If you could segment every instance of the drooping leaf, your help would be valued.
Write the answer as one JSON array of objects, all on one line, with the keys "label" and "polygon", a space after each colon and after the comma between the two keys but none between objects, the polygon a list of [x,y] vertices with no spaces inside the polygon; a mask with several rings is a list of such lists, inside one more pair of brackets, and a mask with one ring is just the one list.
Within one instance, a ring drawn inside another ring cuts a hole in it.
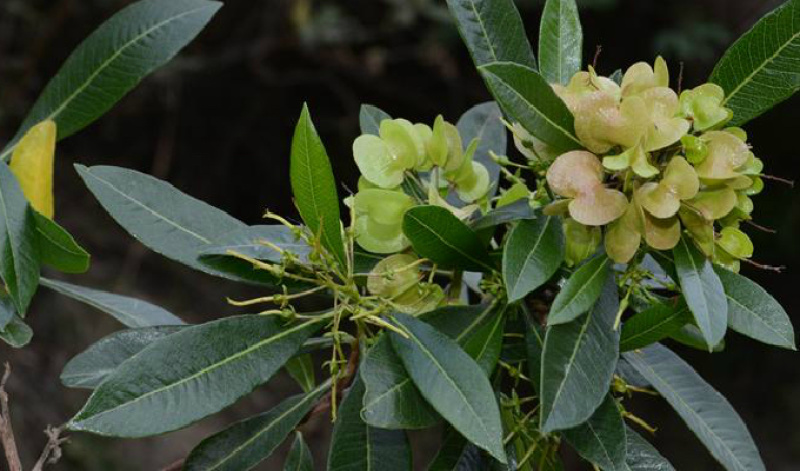
[{"label": "drooping leaf", "polygon": [[284,465],[284,471],[314,471],[314,466],[313,457],[309,448],[300,432],[296,432],[293,443]]},{"label": "drooping leaf", "polygon": [[634,315],[623,324],[621,332],[620,351],[628,351],[638,349],[659,341],[671,335],[691,320],[691,313],[683,302],[677,305],[658,303],[654,304],[649,308]]},{"label": "drooping leaf", "polygon": [[65,229],[52,220],[34,211],[34,217],[37,234],[39,251],[42,263],[65,273],[84,273],[89,269],[90,256],[74,239]]},{"label": "drooping leaf", "polygon": [[727,469],[733,471],[756,471],[765,469],[758,451],[744,423],[725,398],[702,379],[695,370],[675,354],[663,346],[656,344],[638,351],[625,353],[624,358],[664,397],[720,463]]},{"label": "drooping leaf", "polygon": [[21,348],[27,345],[31,340],[33,336],[33,330],[24,322],[20,316],[15,313],[12,316],[0,331],[0,338],[9,345],[14,348]]},{"label": "drooping leaf", "polygon": [[589,419],[605,398],[616,366],[619,352],[619,332],[612,328],[619,305],[619,298],[616,285],[609,277],[598,301],[590,311],[572,322],[549,327],[546,331],[542,360],[540,395],[541,401],[541,430],[546,433],[574,427]]},{"label": "drooping leaf", "polygon": [[60,377],[62,384],[68,387],[93,389],[100,385],[105,378],[115,371],[117,367],[155,341],[179,331],[182,326],[155,326],[124,330],[109,335],[96,342],[83,352],[75,356],[65,365]]},{"label": "drooping leaf", "polygon": [[613,396],[609,394],[588,421],[576,427],[563,432],[563,436],[572,447],[577,451],[580,456],[590,462],[595,464],[605,471],[625,470],[627,445],[626,438],[626,428],[618,406]]},{"label": "drooping leaf", "polygon": [[560,153],[583,148],[575,133],[573,116],[563,101],[558,97],[544,78],[531,68],[517,64],[503,62],[486,65],[479,68],[494,97],[505,112],[512,120],[520,123],[528,132],[553,148],[553,151]]},{"label": "drooping leaf", "polygon": [[539,63],[541,74],[549,83],[566,85],[574,74],[581,70],[582,64],[583,35],[577,6],[575,0],[548,0],[545,5],[541,21],[539,37]]},{"label": "drooping leaf", "polygon": [[727,309],[727,302],[722,284],[711,263],[694,245],[683,236],[673,251],[675,266],[683,295],[710,349],[721,341],[725,334],[728,316]]},{"label": "drooping leaf", "polygon": [[408,338],[395,333],[391,334],[392,343],[406,370],[425,399],[455,428],[472,443],[488,452],[498,461],[505,462],[506,458],[502,443],[502,429],[499,411],[490,383],[477,364],[451,339],[420,320],[404,314],[395,314],[394,319],[406,331]]},{"label": "drooping leaf", "polygon": [[492,210],[486,214],[474,220],[470,223],[470,227],[474,230],[478,230],[496,226],[519,220],[532,220],[538,217],[526,198]]},{"label": "drooping leaf", "polygon": [[362,134],[366,134],[379,135],[380,122],[386,119],[391,119],[390,115],[377,107],[369,104],[362,104],[360,109],[359,118],[360,129]]},{"label": "drooping leaf", "polygon": [[457,128],[461,137],[464,148],[468,148],[473,139],[478,139],[479,143],[473,155],[473,160],[483,165],[488,171],[491,186],[487,194],[490,199],[497,193],[500,169],[499,165],[491,159],[490,151],[500,155],[505,155],[507,148],[507,131],[501,120],[502,112],[495,102],[486,102],[474,106],[465,112],[459,119],[457,123]]},{"label": "drooping leaf", "polygon": [[6,160],[23,134],[34,125],[51,119],[57,123],[59,140],[65,138],[84,128],[105,113],[145,77],[170,60],[188,43],[197,36],[223,4],[219,2],[204,0],[144,0],[135,3],[119,12],[93,32],[69,57],[41,94],[15,136],[0,155],[0,159]]},{"label": "drooping leaf", "polygon": [[259,260],[280,263],[283,255],[272,246],[275,246],[292,254],[301,262],[305,262],[311,250],[310,246],[294,234],[290,228],[282,225],[257,225],[236,229],[217,238],[218,245],[211,246],[202,250],[201,256],[229,255],[232,251]]},{"label": "drooping leaf", "polygon": [[[303,344],[323,323],[315,319],[290,327],[281,326],[275,318],[260,316],[235,316],[187,328],[153,343],[114,371],[94,392],[82,409],[67,425],[71,429],[112,436],[137,437],[159,434],[178,429],[228,406],[257,386],[267,381]],[[183,358],[175,363],[174,358]]]},{"label": "drooping leaf", "polygon": [[334,175],[327,153],[311,119],[307,105],[304,105],[292,142],[290,165],[290,176],[292,189],[298,209],[303,220],[313,234],[319,234],[324,247],[328,249],[342,266],[346,266],[346,259],[340,224],[339,202]]},{"label": "drooping leaf", "polygon": [[363,421],[360,415],[365,388],[358,375],[338,410],[338,416],[334,427],[328,459],[328,471],[370,471],[380,469],[386,471],[407,471],[411,469],[411,450],[405,432],[398,430],[387,430],[371,427]]},{"label": "drooping leaf", "polygon": [[329,387],[329,383],[324,383],[311,392],[290,397],[268,412],[245,419],[205,439],[196,446],[186,459],[182,469],[189,471],[244,471],[249,470],[268,457],[285,439],[303,418],[316,404]]},{"label": "drooping leaf", "polygon": [[502,269],[504,282],[508,293],[509,302],[513,302],[523,298],[529,293],[547,282],[559,268],[564,258],[565,246],[564,236],[558,218],[541,216],[533,220],[522,220],[512,229],[505,246],[503,253]]},{"label": "drooping leaf", "polygon": [[488,252],[475,232],[474,232],[448,210],[439,206],[428,205],[414,207],[406,211],[403,220],[403,231],[410,241],[415,251],[422,257],[427,258],[436,263],[442,268],[454,268],[469,271],[493,271],[493,264]]},{"label": "drooping leaf", "polygon": [[795,336],[792,324],[788,315],[778,302],[756,283],[743,276],[719,267],[715,267],[716,272],[720,278],[727,298],[728,308],[728,326],[735,331],[762,342],[784,348],[795,350]]},{"label": "drooping leaf", "polygon": [[600,295],[611,274],[612,260],[602,253],[583,265],[571,275],[554,300],[547,319],[548,325],[554,325],[566,323],[571,321],[591,308]]},{"label": "drooping leaf", "polygon": [[733,110],[733,117],[729,124],[739,126],[758,116],[793,95],[800,87],[800,66],[796,63],[800,57],[800,1],[790,0],[762,18],[756,25],[733,44],[714,68],[709,81],[719,85],[726,91],[723,105]]},{"label": "drooping leaf", "polygon": [[707,342],[699,328],[692,324],[686,324],[676,331],[671,333],[669,337],[673,340],[695,349],[706,352],[717,353],[725,350],[725,339],[723,338],[720,342],[709,349]]},{"label": "drooping leaf", "polygon": [[302,388],[304,392],[308,393],[316,387],[316,379],[312,357],[308,354],[302,354],[289,359],[285,365],[285,368],[289,374],[295,381]]},{"label": "drooping leaf", "polygon": [[673,467],[651,444],[630,428],[626,428],[627,446],[627,456],[624,471],[674,471]]},{"label": "drooping leaf", "polygon": [[139,299],[114,294],[42,277],[40,284],[59,293],[98,309],[111,315],[125,326],[133,328],[166,325],[180,325],[186,323],[173,314],[160,307]]}]

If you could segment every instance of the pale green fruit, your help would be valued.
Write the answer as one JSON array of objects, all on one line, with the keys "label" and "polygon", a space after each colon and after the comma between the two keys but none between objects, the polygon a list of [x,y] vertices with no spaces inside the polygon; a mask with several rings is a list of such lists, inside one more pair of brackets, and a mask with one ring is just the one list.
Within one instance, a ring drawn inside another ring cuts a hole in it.
[{"label": "pale green fruit", "polygon": [[729,188],[720,188],[712,190],[706,190],[699,192],[697,196],[686,202],[689,206],[699,211],[706,220],[712,221],[723,218],[733,210],[737,202],[737,197],[735,191]]},{"label": "pale green fruit", "polygon": [[683,115],[693,119],[693,126],[696,131],[705,131],[721,124],[729,120],[732,115],[731,111],[722,105],[724,98],[724,91],[719,85],[707,83],[691,90],[687,90],[682,93],[680,97],[680,105]]},{"label": "pale green fruit", "polygon": [[419,152],[417,164],[415,165],[414,169],[418,171],[429,171],[433,165],[433,161],[429,157],[428,152],[429,144],[433,137],[433,133],[431,127],[422,123],[415,123],[414,127],[416,135],[421,145],[419,147]]},{"label": "pale green fruit", "polygon": [[497,201],[496,206],[498,208],[505,206],[522,199],[528,199],[531,193],[527,186],[521,182],[516,182],[508,189],[503,191],[501,195]]},{"label": "pale green fruit", "polygon": [[514,125],[510,128],[515,146],[519,152],[529,160],[534,162],[541,161],[549,162],[555,159],[559,154],[552,147],[533,136],[518,123],[514,123]]},{"label": "pale green fruit", "polygon": [[752,187],[745,189],[745,194],[750,196],[760,194],[764,187],[764,181],[759,177],[753,177],[752,180]]},{"label": "pale green fruit", "polygon": [[581,224],[570,218],[566,218],[563,223],[563,229],[565,236],[566,243],[565,260],[569,266],[574,266],[594,254],[602,239],[602,233],[599,227],[592,227]]},{"label": "pale green fruit", "polygon": [[353,144],[353,152],[356,163],[362,175],[371,183],[382,188],[393,188],[399,186],[403,181],[406,168],[403,162],[395,158],[387,144],[377,136],[365,134],[358,137]]},{"label": "pale green fruit", "polygon": [[665,87],[655,87],[644,91],[639,95],[644,101],[647,108],[651,123],[647,130],[644,147],[645,151],[655,151],[669,146],[677,142],[689,131],[691,124],[685,119],[676,116],[679,109],[678,97],[673,90]]},{"label": "pale green fruit", "polygon": [[700,164],[695,167],[699,177],[705,179],[713,179],[718,180],[735,178],[739,176],[738,169],[747,163],[750,157],[750,152],[746,144],[740,140],[733,134],[723,131],[711,131],[704,134],[703,138],[708,144],[708,155]]},{"label": "pale green fruit", "polygon": [[431,311],[441,306],[445,299],[445,295],[441,286],[433,283],[420,283],[408,289],[405,293],[404,293],[392,300],[393,306],[399,311],[409,314],[420,314]]},{"label": "pale green fruit", "polygon": [[635,146],[644,138],[651,124],[649,117],[649,111],[645,102],[641,97],[635,96],[626,98],[620,103],[609,95],[598,92],[583,97],[574,113],[576,134],[583,144],[592,152],[600,154],[608,152],[613,147],[620,146],[627,148]]},{"label": "pale green fruit", "polygon": [[736,209],[737,209],[748,215],[751,214],[754,209],[754,204],[751,198],[749,198],[746,194],[742,193],[737,193],[737,198]]},{"label": "pale green fruit", "polygon": [[381,253],[391,253],[400,251],[411,245],[402,232],[402,221],[405,211],[414,205],[413,198],[401,192],[378,189],[363,190],[354,196],[353,202],[355,213],[355,237],[359,245],[370,252]]},{"label": "pale green fruit", "polygon": [[714,263],[721,266],[726,269],[733,272],[738,273],[741,265],[740,260],[734,257],[721,248],[717,247],[714,254],[713,259]]},{"label": "pale green fruit", "polygon": [[459,179],[455,185],[455,189],[458,196],[462,201],[469,203],[473,202],[485,196],[489,189],[490,185],[490,179],[488,171],[485,166],[477,162],[468,162],[471,170],[468,175]]},{"label": "pale green fruit", "polygon": [[644,234],[646,243],[651,247],[658,250],[670,250],[674,248],[680,240],[681,230],[680,223],[677,217],[673,217],[665,219],[659,219],[649,215],[645,211],[644,224],[645,229]]},{"label": "pale green fruit", "polygon": [[651,178],[659,174],[659,170],[650,163],[648,155],[643,149],[642,145],[637,145],[620,154],[612,156],[607,156],[603,158],[603,166],[608,169],[614,171],[623,171],[630,167],[635,174],[643,178]]},{"label": "pale green fruit", "polygon": [[409,267],[419,259],[416,256],[408,254],[396,254],[385,258],[376,264],[369,274],[367,281],[367,288],[370,293],[374,295],[390,299],[394,298],[402,294],[415,285],[420,282],[421,274],[418,266]]},{"label": "pale green fruit", "polygon": [[755,176],[759,175],[763,172],[764,166],[763,161],[755,156],[752,152],[749,152],[747,160],[745,164],[737,170],[741,173],[745,175],[751,175]]},{"label": "pale green fruit", "polygon": [[687,160],[689,163],[696,165],[702,162],[707,156],[709,151],[707,143],[702,138],[687,134],[682,137],[681,140]]},{"label": "pale green fruit", "polygon": [[612,189],[608,189],[600,185],[591,192],[579,195],[569,203],[569,212],[571,217],[580,223],[591,226],[600,226],[605,225],[615,220],[623,215],[628,204],[628,199],[622,192]]},{"label": "pale green fruit", "polygon": [[713,221],[706,220],[699,212],[683,204],[678,214],[683,225],[687,230],[696,244],[706,256],[712,256],[714,252],[715,241],[714,236],[714,225]]},{"label": "pale green fruit", "polygon": [[448,155],[446,163],[442,166],[446,172],[450,172],[458,170],[464,163],[465,159],[465,155],[463,150],[463,146],[460,134],[457,128],[453,125],[445,121],[444,130],[448,145]]},{"label": "pale green fruit", "polygon": [[618,263],[627,263],[633,258],[640,246],[644,229],[644,214],[634,199],[628,206],[622,217],[608,225],[605,233],[604,244],[607,255],[613,260]]},{"label": "pale green fruit", "polygon": [[734,227],[726,227],[721,230],[720,235],[716,242],[719,248],[723,249],[728,254],[737,259],[746,259],[752,257],[754,252],[754,247],[749,237],[739,229]]},{"label": "pale green fruit", "polygon": [[547,216],[568,216],[569,212],[569,205],[572,201],[572,199],[562,199],[551,203],[547,205],[543,208],[543,213]]},{"label": "pale green fruit", "polygon": [[739,127],[728,127],[722,130],[735,136],[743,142],[748,142],[748,136],[745,130]]},{"label": "pale green fruit", "polygon": [[648,63],[642,62],[634,64],[628,68],[623,77],[621,85],[622,93],[623,98],[636,95],[656,87],[669,87],[669,74],[667,64],[660,55],[655,62],[655,67],[651,67]]},{"label": "pale green fruit", "polygon": [[444,118],[440,115],[438,115],[435,120],[430,140],[426,143],[426,150],[429,158],[433,165],[443,167],[447,161],[449,150],[448,142]]},{"label": "pale green fruit", "polygon": [[600,93],[608,96],[615,102],[619,102],[621,95],[621,90],[618,84],[609,78],[598,76],[591,66],[589,71],[580,71],[573,76],[566,87],[561,85],[555,84],[551,86],[555,92],[566,104],[570,110],[575,114],[583,99],[595,93]]},{"label": "pale green fruit", "polygon": [[391,120],[383,120],[380,125],[379,132],[380,138],[386,143],[395,159],[405,169],[411,168],[418,163],[422,145],[421,140],[419,139],[412,123],[404,119],[393,119]]},{"label": "pale green fruit", "polygon": [[665,170],[663,179],[659,183],[650,182],[643,184],[639,191],[641,204],[649,213],[658,218],[664,219],[674,216],[678,211],[681,201],[690,199],[696,196],[699,190],[700,183],[693,167],[682,157],[676,155],[670,162]]}]

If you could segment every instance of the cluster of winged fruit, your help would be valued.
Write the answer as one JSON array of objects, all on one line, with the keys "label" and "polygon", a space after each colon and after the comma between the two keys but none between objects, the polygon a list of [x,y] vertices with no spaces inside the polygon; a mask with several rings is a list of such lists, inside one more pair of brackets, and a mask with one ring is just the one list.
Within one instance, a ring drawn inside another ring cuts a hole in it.
[{"label": "cluster of winged fruit", "polygon": [[575,117],[575,132],[586,150],[571,151],[555,157],[546,173],[548,186],[559,198],[545,208],[545,213],[566,215],[566,236],[598,244],[603,238],[607,254],[618,263],[626,263],[634,257],[643,241],[655,250],[670,250],[678,243],[684,228],[696,245],[715,262],[738,271],[739,261],[752,256],[753,246],[747,235],[739,229],[741,221],[749,219],[754,206],[750,196],[762,191],[763,183],[759,176],[764,165],[750,150],[745,132],[740,128],[726,127],[733,113],[724,106],[724,93],[721,87],[709,83],[678,94],[669,87],[669,73],[665,61],[659,57],[652,68],[648,63],[637,63],[629,68],[619,83],[611,78],[598,76],[592,68],[574,75],[567,86],[552,86]]}]

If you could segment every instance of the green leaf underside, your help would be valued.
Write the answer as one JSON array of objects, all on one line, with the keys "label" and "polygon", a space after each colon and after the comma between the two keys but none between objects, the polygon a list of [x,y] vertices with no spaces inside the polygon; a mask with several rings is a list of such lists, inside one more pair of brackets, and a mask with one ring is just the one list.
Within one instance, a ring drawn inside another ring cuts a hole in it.
[{"label": "green leaf underside", "polygon": [[415,251],[422,257],[427,258],[436,263],[442,268],[449,269],[455,268],[470,271],[493,271],[493,264],[488,252],[477,235],[447,209],[437,206],[428,205],[414,207],[406,211],[403,220],[403,231],[410,241]]},{"label": "green leaf underside", "polygon": [[676,331],[670,334],[669,338],[692,348],[706,352],[711,352],[715,353],[724,351],[725,345],[725,340],[724,338],[710,350],[702,333],[694,324],[686,324]]},{"label": "green leaf underside", "polygon": [[563,435],[566,440],[578,453],[581,457],[607,471],[623,470],[625,465],[627,452],[626,431],[624,422],[618,406],[613,396],[609,393],[589,420],[575,428],[563,431]]},{"label": "green leaf underside", "polygon": [[278,263],[282,262],[282,254],[266,243],[274,245],[295,256],[301,262],[307,262],[311,247],[295,235],[289,227],[282,225],[257,225],[234,230],[217,238],[219,244],[203,249],[201,256],[228,255],[232,252],[260,260]]},{"label": "green leaf underside", "polygon": [[100,385],[104,379],[112,373],[124,362],[155,341],[177,332],[181,330],[182,326],[156,326],[125,330],[113,333],[92,344],[88,349],[72,358],[64,367],[60,377],[62,384],[68,387],[93,389]]},{"label": "green leaf underside", "polygon": [[360,109],[359,118],[360,129],[362,134],[366,134],[379,135],[380,122],[386,119],[391,119],[390,115],[377,107],[369,104],[362,104]]},{"label": "green leaf underside", "polygon": [[42,263],[50,266],[64,273],[84,273],[89,269],[90,256],[75,240],[68,232],[54,221],[40,214],[34,210],[33,212],[36,227],[39,251]]},{"label": "green leaf underside", "polygon": [[503,434],[499,411],[490,383],[477,364],[453,340],[421,321],[410,316],[397,313],[394,318],[408,334],[408,339],[393,332],[391,337],[394,348],[421,394],[439,414],[471,442],[490,453],[498,461],[505,463],[506,458],[502,443]]},{"label": "green leaf underside", "polygon": [[[267,381],[303,344],[322,324],[318,319],[289,327],[281,326],[276,319],[262,316],[235,316],[188,328],[153,343],[124,363],[96,389],[84,407],[68,424],[70,429],[122,437],[140,437],[158,434],[178,429],[228,406],[257,386]],[[184,362],[175,362],[173,358],[187,358]],[[193,352],[192,356],[186,357],[185,352]]]},{"label": "green leaf underside", "polygon": [[616,366],[619,350],[619,331],[613,330],[614,319],[619,306],[619,298],[615,283],[609,278],[598,301],[590,311],[572,322],[548,327],[543,348],[540,394],[541,402],[541,428],[545,433],[574,427],[589,419],[605,398]]},{"label": "green leaf underside", "polygon": [[486,102],[474,106],[465,112],[459,119],[457,123],[457,128],[462,139],[462,144],[466,150],[473,139],[478,139],[479,143],[473,155],[474,161],[484,165],[488,171],[491,187],[487,194],[490,199],[497,193],[500,167],[491,157],[490,150],[499,155],[505,155],[507,150],[507,131],[502,122],[503,114],[496,102]]},{"label": "green leaf underside", "polygon": [[126,326],[132,328],[167,325],[179,325],[186,323],[173,314],[160,307],[139,299],[114,294],[103,291],[88,288],[42,277],[41,282],[43,286],[109,314]]},{"label": "green leaf underside", "polygon": [[329,382],[308,393],[297,395],[286,399],[268,412],[245,419],[203,440],[188,456],[182,469],[186,471],[245,471],[252,468],[272,454],[303,418],[316,404],[329,387]]},{"label": "green leaf underside", "polygon": [[313,457],[310,450],[307,445],[300,432],[296,432],[294,440],[284,465],[284,471],[314,471],[314,466]]},{"label": "green leaf underside", "polygon": [[304,392],[308,393],[316,387],[316,378],[315,376],[313,360],[310,354],[303,354],[292,357],[286,362],[285,367],[288,373],[302,389]]},{"label": "green leaf underside", "polygon": [[558,153],[583,148],[575,134],[573,117],[566,105],[555,93],[545,79],[534,70],[519,64],[501,62],[483,66],[479,68],[493,95],[505,112],[514,121],[518,122],[531,134],[552,147]]},{"label": "green leaf underside", "polygon": [[739,333],[768,344],[784,348],[795,350],[795,334],[790,318],[780,304],[761,287],[754,282],[743,276],[719,267],[715,267],[716,272],[720,278],[726,294],[728,305],[728,326],[733,330]]},{"label": "green leaf underside", "polygon": [[558,218],[542,216],[532,220],[522,220],[512,229],[505,246],[503,253],[502,268],[504,281],[508,294],[509,302],[514,302],[522,298],[548,281],[559,268],[564,259],[565,247],[563,232]]},{"label": "green leaf underside", "polygon": [[343,267],[347,266],[340,224],[339,202],[334,175],[328,155],[311,119],[307,105],[304,105],[292,141],[290,164],[290,175],[291,185],[297,207],[303,220],[313,234],[319,234],[323,244]]},{"label": "green leaf underside", "polygon": [[3,329],[0,329],[0,338],[9,345],[14,348],[21,348],[27,345],[31,340],[33,336],[33,331],[17,314],[13,314],[12,318],[8,322]]},{"label": "green leaf underside", "polygon": [[52,120],[57,123],[59,139],[67,137],[87,126],[106,112],[146,76],[170,60],[201,31],[223,4],[219,2],[203,0],[144,0],[133,4],[119,12],[93,32],[69,57],[41,94],[15,136],[0,155],[0,159],[6,160],[27,130],[41,121]]},{"label": "green leaf underside", "polygon": [[577,6],[575,0],[548,0],[545,4],[540,26],[539,47],[539,63],[541,74],[549,83],[566,85],[574,74],[581,70],[582,60],[583,35]]},{"label": "green leaf underside", "polygon": [[369,426],[362,419],[360,414],[365,389],[361,378],[357,377],[338,410],[338,415],[334,427],[328,459],[328,471],[409,471],[412,465],[410,445],[404,432],[399,430],[386,430]]},{"label": "green leaf underside", "polygon": [[646,440],[630,428],[626,427],[627,449],[627,454],[625,466],[622,469],[626,471],[674,471],[674,467]]},{"label": "green leaf underside", "polygon": [[600,295],[607,280],[612,276],[610,269],[613,262],[603,253],[586,263],[572,274],[554,300],[547,318],[548,325],[562,324],[571,321],[591,308]]},{"label": "green leaf underside", "polygon": [[758,116],[793,95],[800,87],[800,14],[800,1],[790,0],[785,3],[764,17],[748,32],[736,41],[728,50],[713,70],[709,81],[719,85],[727,92],[723,104],[734,112],[730,125],[739,126]]},{"label": "green leaf underside", "polygon": [[470,222],[470,227],[474,230],[478,230],[496,226],[519,220],[529,220],[536,219],[537,215],[526,198],[492,210],[486,214]]},{"label": "green leaf underside", "polygon": [[670,336],[691,320],[691,314],[685,304],[681,302],[678,306],[662,303],[656,303],[649,308],[633,316],[624,323],[621,331],[620,348],[622,352],[638,349],[659,341]]},{"label": "green leaf underside", "polygon": [[704,381],[692,368],[675,354],[663,346],[656,344],[638,351],[625,353],[624,357],[671,405],[717,460],[727,469],[733,471],[756,471],[765,469],[758,451],[745,425],[725,398]]},{"label": "green leaf underside", "polygon": [[693,315],[698,327],[702,333],[710,350],[724,338],[728,321],[727,302],[722,284],[711,263],[695,246],[683,236],[673,251],[675,264],[683,296]]}]

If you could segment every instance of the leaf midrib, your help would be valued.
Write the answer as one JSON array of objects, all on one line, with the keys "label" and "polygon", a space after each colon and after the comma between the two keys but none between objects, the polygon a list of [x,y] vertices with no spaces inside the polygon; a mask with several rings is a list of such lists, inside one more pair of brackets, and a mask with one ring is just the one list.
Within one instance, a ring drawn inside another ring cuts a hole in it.
[{"label": "leaf midrib", "polygon": [[637,339],[644,336],[673,321],[677,318],[685,314],[688,310],[687,308],[682,308],[682,309],[675,311],[658,322],[645,329],[644,330],[632,335],[625,339],[620,341],[620,347],[621,349],[625,348],[625,351],[631,351],[625,345],[632,343]]},{"label": "leaf midrib", "polygon": [[519,285],[523,277],[522,276],[523,273],[527,272],[528,268],[527,268],[533,256],[536,255],[536,251],[548,228],[553,218],[552,217],[548,217],[545,222],[545,224],[539,234],[535,243],[533,247],[526,257],[518,276],[514,283],[510,292],[512,293],[516,293]]},{"label": "leaf midrib", "polygon": [[581,285],[575,293],[575,294],[568,299],[562,307],[560,305],[558,309],[548,317],[557,317],[558,314],[566,311],[575,301],[581,294],[585,292],[599,274],[603,272],[610,260],[611,259],[605,258],[601,264],[598,267],[591,275],[588,280]]},{"label": "leaf midrib", "polygon": [[767,323],[764,317],[763,317],[757,312],[741,302],[726,293],[726,296],[730,302],[731,301],[740,306],[747,312],[751,313],[753,317],[759,321],[763,326],[776,335],[782,340],[791,340],[782,334]]},{"label": "leaf midrib", "polygon": [[443,244],[460,255],[468,259],[478,265],[491,271],[494,269],[485,263],[473,257],[469,254],[463,251],[458,247],[452,244],[431,227],[418,217],[412,212],[408,212],[407,216],[413,220],[434,236]]}]

